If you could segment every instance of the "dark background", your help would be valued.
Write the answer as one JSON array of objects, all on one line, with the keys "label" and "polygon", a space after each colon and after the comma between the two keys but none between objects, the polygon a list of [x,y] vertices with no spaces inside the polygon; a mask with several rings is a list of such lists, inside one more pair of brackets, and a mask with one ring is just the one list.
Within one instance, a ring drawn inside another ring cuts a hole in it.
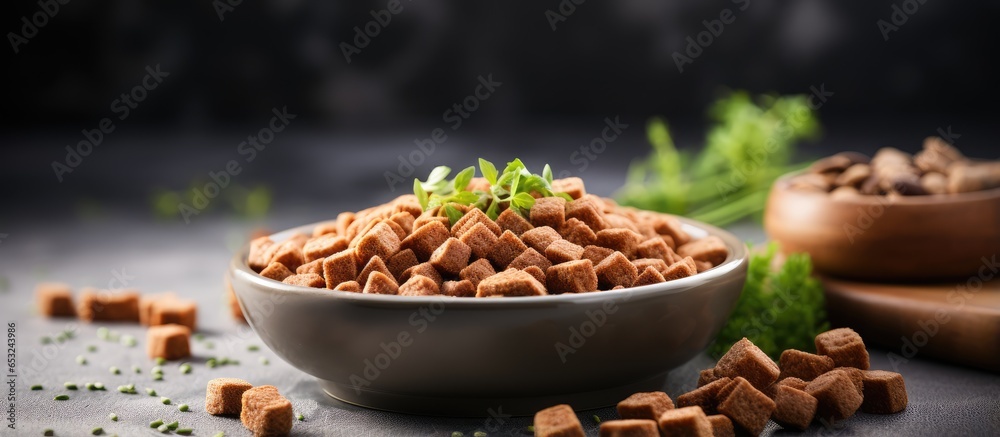
[{"label": "dark background", "polygon": [[[667,116],[682,148],[701,146],[707,106],[726,89],[804,94],[821,85],[834,94],[819,111],[825,134],[819,142],[802,146],[802,159],[845,149],[871,151],[887,144],[914,152],[923,138],[951,125],[958,146],[973,156],[998,157],[992,137],[998,93],[993,31],[1000,2],[867,2],[750,0],[746,11],[738,10],[745,2],[653,1],[584,2],[552,30],[545,11],[559,11],[560,1],[518,2],[401,1],[402,9],[348,64],[339,45],[354,40],[355,26],[364,27],[388,2],[245,1],[219,16],[213,1],[70,1],[14,53],[8,39],[1,143],[6,152],[0,167],[0,184],[15,188],[8,199],[69,211],[82,203],[121,204],[142,210],[157,189],[183,190],[235,157],[238,143],[267,124],[272,107],[286,107],[298,117],[238,179],[242,186],[270,186],[277,205],[347,198],[367,189],[376,198],[390,197],[382,176],[436,127],[448,128],[442,113],[474,91],[478,76],[490,75],[503,84],[416,172],[422,177],[434,165],[466,166],[479,154],[500,162],[523,155],[575,173],[567,156],[600,132],[604,117],[618,115],[631,127],[592,167],[592,177],[609,177],[608,186],[620,185],[629,161],[647,152],[642,124],[653,115]],[[50,163],[65,159],[67,145],[75,144],[104,117],[114,117],[111,102],[141,82],[145,67],[158,65],[171,75],[125,118],[63,183],[56,179]],[[727,7],[737,18],[681,74],[672,58]],[[3,30],[20,34],[27,18],[43,9],[36,1],[8,5]],[[885,41],[876,21],[892,22],[893,6],[919,6]],[[20,216],[22,211],[7,204],[3,216]]]}]

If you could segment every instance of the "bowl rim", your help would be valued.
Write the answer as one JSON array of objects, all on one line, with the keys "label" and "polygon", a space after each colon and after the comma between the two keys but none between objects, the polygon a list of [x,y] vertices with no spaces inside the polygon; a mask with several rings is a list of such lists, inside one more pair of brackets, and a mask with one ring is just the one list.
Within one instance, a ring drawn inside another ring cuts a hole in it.
[{"label": "bowl rim", "polygon": [[890,204],[897,205],[925,205],[929,206],[938,205],[945,205],[987,200],[1000,199],[1000,187],[976,191],[951,194],[936,194],[913,196],[901,196],[891,197],[880,195],[862,195],[833,199],[829,196],[829,192],[808,191],[791,189],[790,184],[792,178],[807,173],[808,168],[787,173],[775,180],[772,187],[774,191],[780,191],[806,197],[814,197],[823,196],[832,202],[865,206]]},{"label": "bowl rim", "polygon": [[[501,298],[458,298],[440,295],[430,296],[406,296],[369,294],[292,285],[261,276],[250,268],[247,262],[250,244],[246,243],[233,255],[229,268],[229,275],[234,283],[238,281],[247,281],[262,289],[286,295],[313,296],[369,305],[416,308],[427,305],[444,303],[454,308],[514,308],[537,307],[556,304],[588,304],[616,299],[627,300],[648,296],[679,293],[701,284],[725,277],[747,263],[749,251],[747,245],[732,233],[711,225],[686,218],[675,216],[680,220],[685,230],[703,237],[713,235],[721,238],[729,250],[726,260],[721,264],[707,271],[690,276],[661,283],[623,289],[581,293]],[[297,232],[311,233],[312,228],[329,220],[325,220],[288,229],[269,235],[274,241],[282,241]]]}]

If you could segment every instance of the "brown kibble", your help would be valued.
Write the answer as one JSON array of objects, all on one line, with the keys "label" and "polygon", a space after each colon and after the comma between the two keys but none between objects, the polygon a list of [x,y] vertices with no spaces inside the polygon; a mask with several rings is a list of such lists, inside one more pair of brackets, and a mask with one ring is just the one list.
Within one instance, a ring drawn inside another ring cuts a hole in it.
[{"label": "brown kibble", "polygon": [[390,216],[388,219],[396,224],[404,231],[404,235],[399,238],[403,239],[407,235],[412,232],[415,219],[415,216],[409,212],[405,211],[399,211]]},{"label": "brown kibble", "polygon": [[257,437],[285,436],[289,434],[292,428],[294,417],[292,403],[279,393],[276,387],[268,385],[248,389],[243,393],[240,417],[242,424]]},{"label": "brown kibble", "polygon": [[676,402],[677,407],[682,407],[697,406],[710,414],[715,412],[718,402],[718,396],[721,391],[732,382],[732,379],[727,377],[721,377],[694,390],[677,397]]},{"label": "brown kibble", "polygon": [[[396,222],[387,218],[379,221],[385,224],[395,233],[397,237],[400,241],[404,239],[409,233],[400,225]],[[402,212],[401,214],[405,215],[409,215],[408,213]]]},{"label": "brown kibble", "polygon": [[461,280],[469,280],[476,288],[482,280],[496,273],[489,261],[485,259],[480,259],[470,264],[458,274]]},{"label": "brown kibble", "polygon": [[800,390],[804,391],[806,386],[808,385],[808,382],[796,377],[788,377],[782,379],[775,384],[778,386],[788,386]]},{"label": "brown kibble", "polygon": [[534,278],[531,274],[521,270],[506,270],[482,280],[478,285],[476,297],[520,296],[525,296],[546,295],[545,287]]},{"label": "brown kibble", "polygon": [[510,231],[520,237],[526,232],[534,228],[528,220],[523,217],[513,209],[508,208],[498,215],[495,223],[500,227],[501,231],[496,234],[498,235],[504,231]]},{"label": "brown kibble", "polygon": [[627,259],[631,259],[635,258],[638,246],[643,240],[643,236],[634,231],[620,228],[603,229],[596,233],[597,238],[596,245],[614,250],[622,253]]},{"label": "brown kibble", "polygon": [[439,272],[452,275],[458,275],[462,269],[466,268],[471,254],[471,248],[467,245],[456,238],[452,237],[447,240],[438,248],[434,251],[429,259],[429,261]]},{"label": "brown kibble", "polygon": [[663,276],[652,266],[647,266],[632,284],[632,287],[637,287],[646,285],[650,285],[660,283],[665,281]]},{"label": "brown kibble", "polygon": [[449,296],[462,297],[474,297],[476,293],[476,287],[468,280],[462,280],[460,281],[445,281],[442,285],[441,290],[442,294]]},{"label": "brown kibble", "polygon": [[579,260],[584,252],[584,248],[580,246],[563,239],[554,241],[545,248],[545,255],[553,264],[557,264],[565,262]]},{"label": "brown kibble", "polygon": [[576,293],[596,291],[598,286],[598,279],[590,260],[585,259],[553,265],[546,269],[546,285],[548,292],[553,294],[566,293]]},{"label": "brown kibble", "polygon": [[230,314],[235,320],[246,324],[247,322],[240,307],[238,298],[235,293],[227,276],[224,281],[226,289],[225,295]]},{"label": "brown kibble", "polygon": [[329,256],[333,254],[344,250],[348,248],[349,241],[344,237],[331,234],[327,234],[308,240],[303,249],[305,261],[309,262]]},{"label": "brown kibble", "polygon": [[302,246],[299,245],[299,241],[290,239],[278,245],[278,247],[270,261],[271,265],[276,262],[283,264],[291,271],[293,271],[306,262],[305,256],[302,250]]},{"label": "brown kibble", "polygon": [[320,258],[322,259],[317,259],[302,265],[298,267],[295,271],[296,274],[305,274],[310,273],[318,275],[322,278],[323,272],[323,262],[326,258]]},{"label": "brown kibble", "polygon": [[953,194],[984,190],[1000,187],[1000,161],[992,162],[973,163],[959,162],[949,166],[948,192]]},{"label": "brown kibble", "polygon": [[832,187],[832,182],[829,176],[815,173],[804,173],[792,177],[789,181],[790,187],[795,190],[814,192],[828,192]]},{"label": "brown kibble", "polygon": [[616,251],[614,250],[594,245],[584,247],[584,252],[581,258],[584,259],[589,259],[595,266]]},{"label": "brown kibble", "polygon": [[439,287],[443,283],[443,279],[439,272],[429,262],[425,262],[404,271],[398,280],[401,282],[405,282],[415,275],[422,275],[434,281]]},{"label": "brown kibble", "polygon": [[270,257],[265,255],[274,244],[274,242],[268,237],[264,236],[251,240],[248,258],[248,264],[251,269],[258,273],[266,267],[270,262]]},{"label": "brown kibble", "polygon": [[691,238],[689,234],[685,231],[684,231],[682,223],[676,217],[665,214],[660,214],[659,219],[654,222],[654,230],[661,235],[670,236],[676,246],[670,246],[673,250],[677,246],[687,244]]},{"label": "brown kibble", "polygon": [[521,237],[524,243],[528,246],[534,249],[540,253],[544,253],[549,244],[562,238],[560,234],[553,228],[546,226],[537,227],[523,233]]},{"label": "brown kibble", "polygon": [[426,225],[434,222],[438,222],[444,226],[446,230],[450,226],[450,222],[448,217],[424,214],[416,218],[413,224],[413,230],[416,230]]},{"label": "brown kibble", "polygon": [[665,412],[674,408],[674,403],[666,393],[661,391],[654,392],[642,392],[636,393],[623,400],[617,404],[617,410],[621,418],[626,419],[643,419],[656,420]]},{"label": "brown kibble", "polygon": [[699,374],[699,378],[697,383],[697,387],[701,387],[718,379],[714,372],[714,368],[703,369]]},{"label": "brown kibble", "polygon": [[780,373],[778,366],[766,354],[745,337],[732,346],[728,352],[719,360],[715,368],[715,375],[735,378],[739,376],[747,379],[758,390],[764,389],[776,380]]},{"label": "brown kibble", "polygon": [[383,222],[377,224],[362,237],[355,249],[358,260],[363,263],[367,263],[371,257],[376,256],[387,259],[400,250],[401,243],[397,234],[390,226]]},{"label": "brown kibble", "polygon": [[775,409],[777,405],[769,397],[757,389],[748,381],[742,378],[738,378],[732,382],[731,392],[718,404],[718,411],[731,419],[734,424],[754,435],[758,435],[762,432]]},{"label": "brown kibble", "polygon": [[277,281],[281,281],[295,273],[284,264],[276,261],[268,265],[265,269],[260,272],[261,276]]},{"label": "brown kibble", "polygon": [[800,430],[805,430],[812,421],[815,415],[818,403],[814,397],[802,390],[785,385],[778,385],[775,392],[774,401],[776,407],[772,418],[778,423],[784,427],[794,428]]},{"label": "brown kibble", "polygon": [[464,233],[459,240],[469,246],[473,255],[477,258],[487,258],[499,240],[497,236],[484,225],[481,223],[477,223]]},{"label": "brown kibble", "polygon": [[306,287],[325,288],[325,281],[323,277],[314,273],[307,273],[305,274],[296,274],[285,278],[282,282],[286,284],[301,286]]},{"label": "brown kibble", "polygon": [[589,228],[586,224],[579,220],[574,218],[569,218],[559,231],[563,238],[572,243],[582,246],[594,245],[596,241],[596,235],[594,231]]},{"label": "brown kibble", "polygon": [[857,188],[872,175],[872,171],[870,166],[862,163],[857,163],[848,168],[835,179],[835,184],[839,186],[847,186]]},{"label": "brown kibble", "polygon": [[[174,293],[170,292],[147,295],[140,295],[139,300],[139,323],[143,326],[149,326],[153,308],[153,305],[160,300],[171,299],[176,299],[177,297]],[[226,280],[226,287],[231,292],[231,287],[227,277]]]},{"label": "brown kibble", "polygon": [[337,235],[346,236],[347,232],[347,229],[352,223],[355,219],[356,215],[354,212],[342,212],[338,214],[336,221],[336,231]]},{"label": "brown kibble", "polygon": [[710,263],[705,261],[694,261],[698,273],[701,273],[709,270],[715,267]]},{"label": "brown kibble", "polygon": [[360,284],[363,289],[366,286],[368,279],[373,272],[380,272],[394,279],[394,277],[380,256],[373,256],[357,276],[356,281]]},{"label": "brown kibble", "polygon": [[713,437],[712,427],[703,410],[696,406],[692,406],[669,410],[663,413],[658,419],[658,425],[665,436]]},{"label": "brown kibble", "polygon": [[530,274],[533,277],[540,283],[538,284],[543,284],[543,288],[546,281],[546,275],[544,271],[540,267],[536,266],[529,266],[520,270]]},{"label": "brown kibble", "polygon": [[659,437],[660,435],[656,420],[634,419],[625,419],[623,420],[614,420],[601,422],[599,432],[599,437]]},{"label": "brown kibble", "polygon": [[206,390],[205,407],[207,413],[214,415],[237,415],[241,413],[242,409],[242,394],[253,387],[251,384],[244,380],[236,378],[216,378],[208,381]]},{"label": "brown kibble", "polygon": [[353,280],[341,282],[332,289],[338,291],[353,292],[358,293],[362,292],[362,288],[358,282]]},{"label": "brown kibble", "polygon": [[722,264],[728,256],[728,250],[725,244],[719,237],[712,235],[688,243],[679,247],[677,253],[682,257],[691,257],[697,261],[705,261],[717,265]]},{"label": "brown kibble", "polygon": [[61,283],[46,282],[37,284],[35,292],[38,308],[40,313],[49,317],[72,317],[76,316],[76,311],[72,299],[72,292],[69,285]]},{"label": "brown kibble", "polygon": [[488,258],[498,270],[505,269],[511,262],[525,251],[528,247],[515,235],[511,231],[506,231],[498,238],[497,242],[489,253],[486,258]]},{"label": "brown kibble", "polygon": [[325,258],[323,266],[324,277],[326,281],[326,287],[330,289],[335,289],[339,283],[350,281],[354,281],[357,277],[357,264],[354,250],[347,249]]},{"label": "brown kibble", "polygon": [[718,414],[706,416],[711,425],[713,434],[713,437],[735,437],[735,430],[732,421],[724,415]]},{"label": "brown kibble", "polygon": [[671,265],[664,271],[662,273],[666,281],[692,276],[698,273],[696,262],[689,256]]},{"label": "brown kibble", "polygon": [[673,263],[676,259],[680,259],[668,245],[664,241],[662,238],[652,238],[640,243],[637,247],[637,256],[641,258],[650,258],[659,259],[669,265]]},{"label": "brown kibble", "polygon": [[846,372],[829,372],[815,379],[808,384],[805,391],[818,400],[816,417],[829,421],[841,420],[852,416],[862,404],[863,398]]},{"label": "brown kibble", "polygon": [[501,235],[502,231],[501,227],[487,216],[483,211],[477,208],[472,208],[458,220],[452,228],[452,235],[456,238],[460,237],[468,230],[477,223],[481,223],[497,236]]},{"label": "brown kibble", "polygon": [[587,194],[585,188],[585,186],[581,178],[577,177],[568,177],[566,178],[554,179],[551,184],[553,193],[565,193],[575,200],[580,198]]},{"label": "brown kibble", "polygon": [[584,437],[585,435],[581,424],[570,406],[565,404],[561,404],[538,411],[533,418],[534,437]]},{"label": "brown kibble", "polygon": [[923,175],[920,179],[920,184],[924,191],[930,194],[947,194],[948,190],[948,178],[943,174],[934,172],[930,172]]},{"label": "brown kibble", "polygon": [[839,153],[837,154],[820,159],[811,164],[808,171],[812,173],[820,173],[839,172],[843,171],[852,165],[856,161],[845,153]]},{"label": "brown kibble", "polygon": [[925,139],[923,145],[923,150],[919,153],[915,155],[913,160],[915,165],[925,172],[929,172],[946,173],[950,165],[956,162],[963,162],[968,160],[958,150],[939,137],[933,136]]},{"label": "brown kibble", "polygon": [[647,267],[651,267],[662,275],[662,272],[667,270],[668,266],[669,265],[662,260],[657,258],[641,258],[631,261],[636,267],[639,272],[644,271]]},{"label": "brown kibble", "polygon": [[796,377],[806,381],[810,381],[834,368],[834,361],[828,356],[813,354],[793,349],[789,349],[782,352],[779,361],[779,367],[781,372],[779,379],[790,377]]},{"label": "brown kibble", "polygon": [[[419,227],[415,227],[411,234],[404,239],[400,244],[401,250],[410,249],[414,252],[418,260],[425,261],[429,259],[434,250],[446,241],[451,235],[446,225],[438,221],[433,221]],[[416,226],[420,218],[413,224]]]},{"label": "brown kibble", "polygon": [[638,272],[636,267],[620,252],[616,251],[595,266],[595,272],[598,278],[599,286],[606,290],[617,286],[629,287],[638,278]]},{"label": "brown kibble", "polygon": [[190,340],[191,330],[186,326],[174,324],[166,324],[168,325],[151,326],[147,331],[147,353],[150,358],[155,358],[159,357],[168,360],[173,360],[190,357]]},{"label": "brown kibble", "polygon": [[370,272],[369,276],[366,279],[365,285],[362,286],[364,294],[387,294],[394,295],[398,293],[399,287],[395,279],[392,277],[381,271],[376,270]]},{"label": "brown kibble", "polygon": [[573,218],[580,220],[595,232],[608,228],[608,224],[604,216],[602,202],[595,196],[584,195],[580,198],[566,204],[566,219]]},{"label": "brown kibble", "polygon": [[845,374],[851,381],[858,392],[858,393],[863,395],[863,385],[864,375],[862,370],[856,368],[850,367],[837,367],[829,372],[841,372]]},{"label": "brown kibble", "polygon": [[411,267],[416,266],[419,262],[412,249],[404,249],[392,256],[386,264],[388,269],[394,278],[399,278],[405,270]]},{"label": "brown kibble", "polygon": [[167,298],[154,301],[150,309],[148,322],[150,326],[154,326],[172,324],[179,324],[187,327],[192,331],[196,330],[197,310],[197,305],[195,301],[186,299]]},{"label": "brown kibble", "polygon": [[529,217],[531,224],[536,227],[543,226],[547,226],[556,229],[560,229],[563,225],[565,221],[566,205],[566,200],[561,197],[543,197],[535,200],[534,205],[530,208]]},{"label": "brown kibble", "polygon": [[534,249],[529,247],[520,255],[511,262],[507,267],[510,268],[522,270],[530,266],[534,266],[538,267],[544,271],[553,264],[548,258],[538,252]]},{"label": "brown kibble", "polygon": [[863,371],[863,402],[860,408],[863,412],[877,414],[888,414],[897,413],[905,409],[908,403],[908,398],[903,377],[899,373],[877,370]]},{"label": "brown kibble", "polygon": [[838,328],[817,335],[815,343],[818,354],[829,356],[834,362],[837,367],[854,367],[866,371],[869,367],[869,356],[861,336],[850,328]]},{"label": "brown kibble", "polygon": [[435,280],[418,274],[410,277],[406,282],[399,286],[398,293],[401,296],[428,296],[440,294],[440,288]]},{"label": "brown kibble", "polygon": [[79,299],[77,310],[78,317],[84,321],[120,321],[139,322],[139,310],[138,305],[139,293],[133,290],[99,290],[89,287],[82,290]]}]

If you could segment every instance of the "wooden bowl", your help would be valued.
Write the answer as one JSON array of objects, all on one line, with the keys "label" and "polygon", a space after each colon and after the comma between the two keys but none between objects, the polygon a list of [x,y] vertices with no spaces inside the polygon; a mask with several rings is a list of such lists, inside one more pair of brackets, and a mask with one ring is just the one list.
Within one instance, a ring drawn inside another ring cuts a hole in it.
[{"label": "wooden bowl", "polygon": [[823,273],[848,278],[881,281],[909,281],[954,279],[976,275],[985,262],[1000,254],[1000,189],[950,195],[896,197],[859,195],[848,198],[833,199],[828,193],[790,189],[791,174],[781,177],[772,187],[765,213],[764,226],[771,239],[780,242],[783,252],[809,252],[816,269]]}]

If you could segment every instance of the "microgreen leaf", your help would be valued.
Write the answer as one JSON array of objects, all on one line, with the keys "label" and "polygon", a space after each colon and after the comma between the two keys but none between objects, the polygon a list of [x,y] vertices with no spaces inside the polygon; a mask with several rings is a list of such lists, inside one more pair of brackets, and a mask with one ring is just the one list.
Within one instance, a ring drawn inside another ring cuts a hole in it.
[{"label": "microgreen leaf", "polygon": [[535,203],[535,198],[526,192],[520,192],[513,197],[511,201],[516,207],[526,210],[530,209]]},{"label": "microgreen leaf", "polygon": [[455,192],[460,192],[465,191],[472,179],[475,175],[475,167],[471,166],[466,168],[457,174],[454,180],[453,185]]},{"label": "microgreen leaf", "polygon": [[479,162],[480,169],[484,176],[491,185],[496,185],[497,179],[497,170],[495,166],[491,162],[481,158],[477,161]]},{"label": "microgreen leaf", "polygon": [[450,226],[454,226],[457,221],[463,217],[463,213],[456,208],[450,203],[443,205],[444,211],[448,218],[450,222]]},{"label": "microgreen leaf", "polygon": [[414,179],[414,192],[421,206],[424,210],[428,209],[428,196],[427,192],[423,188],[422,183],[418,179]]},{"label": "microgreen leaf", "polygon": [[553,174],[551,168],[549,164],[546,164],[543,169],[542,176],[549,184],[551,184],[553,180]]}]

